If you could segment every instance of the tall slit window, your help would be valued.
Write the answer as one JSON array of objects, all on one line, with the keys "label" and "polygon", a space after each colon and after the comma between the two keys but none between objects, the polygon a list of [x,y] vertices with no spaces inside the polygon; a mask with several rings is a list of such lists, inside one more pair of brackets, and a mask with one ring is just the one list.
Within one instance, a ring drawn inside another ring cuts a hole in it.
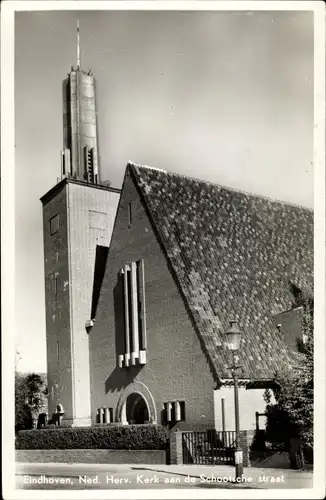
[{"label": "tall slit window", "polygon": [[126,265],[119,271],[123,276],[123,300],[124,322],[124,354],[119,355],[118,363],[120,367],[127,367],[133,365],[146,363],[146,351],[147,347],[146,330],[145,286],[144,265],[144,259]]},{"label": "tall slit window", "polygon": [[51,218],[50,219],[50,234],[52,235],[59,231],[59,215],[57,214]]},{"label": "tall slit window", "polygon": [[54,278],[54,295],[55,299],[57,299],[58,291],[58,275],[59,274],[55,273]]},{"label": "tall slit window", "polygon": [[94,149],[92,148],[88,148],[86,145],[84,148],[84,154],[85,172],[85,176],[87,181],[91,183],[94,183],[94,173],[95,175],[94,168]]},{"label": "tall slit window", "polygon": [[132,223],[132,205],[130,201],[128,204],[128,227],[131,227]]}]

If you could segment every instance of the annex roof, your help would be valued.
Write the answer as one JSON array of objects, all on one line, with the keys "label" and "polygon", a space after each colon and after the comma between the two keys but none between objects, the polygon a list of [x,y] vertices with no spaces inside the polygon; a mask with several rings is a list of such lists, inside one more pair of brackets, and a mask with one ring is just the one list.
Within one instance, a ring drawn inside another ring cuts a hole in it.
[{"label": "annex roof", "polygon": [[282,334],[276,327],[273,317],[279,313],[290,309],[294,304],[293,285],[313,295],[313,211],[306,208],[242,192],[207,182],[135,164],[129,163],[128,167],[132,174],[185,301],[207,357],[218,379],[229,378],[229,355],[224,346],[224,333],[229,326],[230,320],[236,319],[242,332],[242,345],[240,351],[240,359],[243,366],[242,377],[254,380],[271,379],[282,362],[291,366],[291,355]]}]

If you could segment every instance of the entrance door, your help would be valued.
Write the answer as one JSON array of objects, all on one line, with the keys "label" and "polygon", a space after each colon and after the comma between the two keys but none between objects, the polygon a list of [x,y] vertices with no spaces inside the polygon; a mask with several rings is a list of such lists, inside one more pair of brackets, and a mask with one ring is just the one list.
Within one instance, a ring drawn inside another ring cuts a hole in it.
[{"label": "entrance door", "polygon": [[142,396],[138,393],[134,393],[129,395],[126,402],[126,418],[129,424],[143,424],[149,422],[149,413],[148,408],[146,402]]}]

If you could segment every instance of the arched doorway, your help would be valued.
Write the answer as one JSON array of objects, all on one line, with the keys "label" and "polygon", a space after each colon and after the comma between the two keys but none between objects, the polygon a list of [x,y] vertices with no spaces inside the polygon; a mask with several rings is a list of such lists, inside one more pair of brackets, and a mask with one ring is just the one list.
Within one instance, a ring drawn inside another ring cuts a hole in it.
[{"label": "arched doorway", "polygon": [[127,398],[126,403],[126,419],[129,424],[141,424],[148,423],[149,419],[149,411],[145,400],[140,393],[131,393]]},{"label": "arched doorway", "polygon": [[143,382],[135,381],[128,385],[120,396],[116,409],[116,421],[120,422],[124,425],[127,425],[131,423],[151,423],[156,424],[157,420],[157,415],[154,398],[149,390]]}]

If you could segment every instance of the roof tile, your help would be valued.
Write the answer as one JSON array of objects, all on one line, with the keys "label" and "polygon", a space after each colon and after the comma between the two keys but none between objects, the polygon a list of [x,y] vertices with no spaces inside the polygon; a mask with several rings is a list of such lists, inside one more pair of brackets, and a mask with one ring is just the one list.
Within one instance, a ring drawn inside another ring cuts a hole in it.
[{"label": "roof tile", "polygon": [[183,293],[198,331],[204,342],[206,353],[214,367],[217,377],[229,378],[228,354],[223,346],[223,336],[229,325],[229,321],[236,318],[243,332],[240,354],[244,377],[254,379],[270,379],[281,362],[291,366],[291,354],[282,335],[275,326],[272,316],[292,307],[293,296],[289,286],[290,280],[303,290],[313,291],[313,212],[305,208],[234,190],[210,183],[133,164],[128,164],[139,187]]}]

